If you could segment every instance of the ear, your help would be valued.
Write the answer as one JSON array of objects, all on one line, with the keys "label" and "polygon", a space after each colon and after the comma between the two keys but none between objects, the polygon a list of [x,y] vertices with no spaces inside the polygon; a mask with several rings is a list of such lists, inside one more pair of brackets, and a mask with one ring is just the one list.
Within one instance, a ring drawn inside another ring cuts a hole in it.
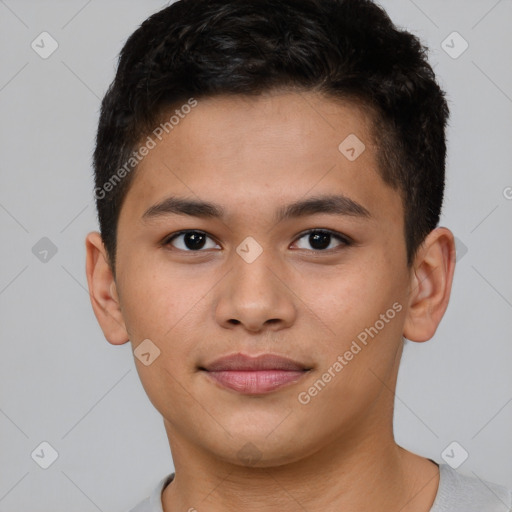
[{"label": "ear", "polygon": [[100,233],[96,232],[92,232],[87,235],[85,242],[86,246],[86,271],[90,297],[93,310],[107,341],[114,345],[119,345],[128,342],[129,338],[121,311],[116,285],[103,242]]},{"label": "ear", "polygon": [[411,276],[411,290],[409,296],[407,316],[404,325],[403,336],[411,341],[423,342],[432,338],[448,306],[455,266],[456,256],[454,237],[450,229],[439,227],[430,232],[419,249],[414,261]]}]

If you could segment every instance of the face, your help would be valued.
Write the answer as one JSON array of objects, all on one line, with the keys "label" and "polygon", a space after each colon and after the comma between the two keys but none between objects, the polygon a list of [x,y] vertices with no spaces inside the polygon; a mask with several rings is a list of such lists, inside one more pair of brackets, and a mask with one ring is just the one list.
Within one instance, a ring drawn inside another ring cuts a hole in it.
[{"label": "face", "polygon": [[[383,383],[394,385],[412,277],[406,265],[403,210],[398,192],[385,184],[378,173],[377,150],[372,141],[370,119],[355,105],[324,98],[312,93],[277,93],[256,98],[230,96],[202,99],[148,154],[139,165],[119,215],[116,288],[126,334],[135,349],[146,339],[161,352],[147,367],[136,357],[137,370],[150,400],[163,416],[170,440],[191,445],[219,459],[243,465],[247,449],[253,464],[268,466],[296,460],[329,444],[339,445],[381,430],[389,422],[392,393],[383,393]],[[300,364],[300,371],[222,372],[204,371],[219,357],[241,353],[250,356],[270,354],[288,358]],[[171,199],[201,203],[194,205],[175,202]]]}]

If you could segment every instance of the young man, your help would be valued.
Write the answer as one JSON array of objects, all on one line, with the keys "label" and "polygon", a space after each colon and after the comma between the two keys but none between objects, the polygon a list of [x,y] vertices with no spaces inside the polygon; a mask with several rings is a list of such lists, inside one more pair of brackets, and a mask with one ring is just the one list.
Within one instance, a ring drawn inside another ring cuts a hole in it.
[{"label": "young man", "polygon": [[448,305],[455,263],[454,237],[448,228],[438,226],[444,191],[446,103],[422,46],[414,36],[395,27],[381,8],[366,0],[180,0],[150,17],[127,41],[121,53],[117,75],[103,101],[94,158],[97,205],[101,232],[87,235],[87,275],[93,309],[107,340],[113,344],[132,343],[137,370],[149,398],[163,417],[175,468],[134,511],[339,511],[431,512],[508,511],[512,506],[510,489],[459,474],[448,466],[407,451],[395,442],[392,425],[395,388],[404,339],[422,343],[432,338]]}]

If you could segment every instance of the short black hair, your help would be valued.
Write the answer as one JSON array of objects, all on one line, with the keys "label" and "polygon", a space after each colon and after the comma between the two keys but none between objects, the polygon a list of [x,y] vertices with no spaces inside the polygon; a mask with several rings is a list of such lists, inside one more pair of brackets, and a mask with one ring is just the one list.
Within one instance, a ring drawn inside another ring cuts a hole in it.
[{"label": "short black hair", "polygon": [[369,0],[201,0],[179,0],[147,18],[127,40],[120,53],[117,73],[102,102],[93,161],[95,174],[95,194],[100,230],[111,268],[115,276],[117,226],[120,210],[137,166],[134,151],[175,106],[199,99],[219,95],[240,95],[253,96],[274,90],[315,91],[328,98],[349,100],[365,107],[372,115],[373,137],[378,149],[379,173],[385,182],[399,191],[403,203],[407,262],[410,266],[425,237],[439,222],[444,192],[446,147],[445,132],[449,111],[445,96],[427,59],[428,50],[416,36],[395,26],[382,8]]}]

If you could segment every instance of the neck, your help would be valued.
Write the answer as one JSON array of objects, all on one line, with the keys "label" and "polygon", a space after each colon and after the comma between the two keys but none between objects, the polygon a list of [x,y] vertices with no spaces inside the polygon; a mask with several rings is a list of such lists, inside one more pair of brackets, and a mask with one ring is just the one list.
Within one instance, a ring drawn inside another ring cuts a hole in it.
[{"label": "neck", "polygon": [[368,431],[360,426],[358,431],[343,435],[343,439],[332,439],[314,453],[297,461],[290,461],[286,464],[262,467],[247,467],[224,461],[199,449],[175,433],[170,424],[165,422],[171,445],[176,474],[174,480],[165,489],[162,496],[164,512],[207,510],[211,512],[227,512],[243,510],[247,512],[258,512],[279,510],[286,512],[301,510],[349,510],[353,512],[361,512],[377,508],[384,512],[428,512],[435,498],[439,483],[439,471],[435,464],[398,446],[393,439],[392,431],[384,431],[381,426]]}]

